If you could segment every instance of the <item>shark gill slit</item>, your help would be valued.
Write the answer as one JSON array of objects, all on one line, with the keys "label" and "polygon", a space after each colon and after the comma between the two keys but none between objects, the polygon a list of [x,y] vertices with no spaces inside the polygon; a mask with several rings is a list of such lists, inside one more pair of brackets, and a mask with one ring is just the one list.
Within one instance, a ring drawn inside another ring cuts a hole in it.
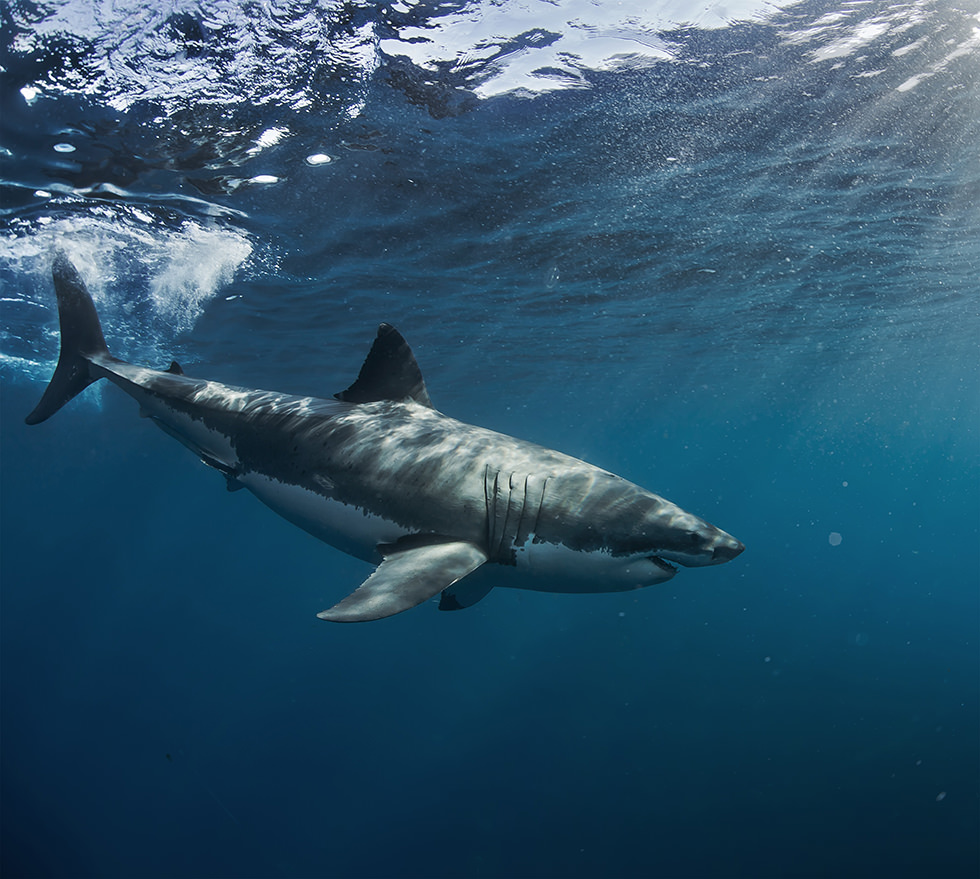
[{"label": "shark gill slit", "polygon": [[[511,511],[514,500],[513,484],[514,480],[513,472],[507,475],[506,498],[506,502],[503,507],[503,522],[500,532],[496,554],[497,559],[501,562],[505,562],[505,548],[508,542],[509,533],[508,528],[511,518]],[[508,552],[506,561],[510,561]]]}]

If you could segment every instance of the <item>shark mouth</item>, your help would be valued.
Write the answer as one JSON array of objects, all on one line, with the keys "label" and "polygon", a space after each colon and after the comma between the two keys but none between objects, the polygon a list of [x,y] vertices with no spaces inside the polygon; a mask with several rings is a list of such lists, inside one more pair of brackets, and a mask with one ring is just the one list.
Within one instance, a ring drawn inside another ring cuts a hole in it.
[{"label": "shark mouth", "polygon": [[676,574],[678,569],[673,565],[658,556],[650,556],[647,558],[663,570],[672,574]]}]

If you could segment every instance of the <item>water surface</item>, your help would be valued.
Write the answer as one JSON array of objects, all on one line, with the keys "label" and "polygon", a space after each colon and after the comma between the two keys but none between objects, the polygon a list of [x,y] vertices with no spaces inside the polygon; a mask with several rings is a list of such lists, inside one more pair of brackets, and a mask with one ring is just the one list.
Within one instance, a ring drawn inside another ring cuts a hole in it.
[{"label": "water surface", "polygon": [[[6,876],[599,877],[972,876],[977,873],[980,473],[977,278],[980,273],[980,10],[975,3],[804,3],[408,2],[132,3],[64,1],[3,6],[0,327],[2,478],[3,869]],[[737,535],[749,548],[735,561],[632,594],[574,596],[498,590],[466,613],[442,614],[430,603],[385,622],[343,628],[314,618],[361,582],[370,569],[288,526],[151,427],[117,390],[94,387],[42,427],[24,427],[58,356],[50,264],[55,246],[65,248],[93,290],[115,355],[237,384],[328,396],[350,384],[382,319],[407,336],[442,412],[582,456],[658,492]]]}]

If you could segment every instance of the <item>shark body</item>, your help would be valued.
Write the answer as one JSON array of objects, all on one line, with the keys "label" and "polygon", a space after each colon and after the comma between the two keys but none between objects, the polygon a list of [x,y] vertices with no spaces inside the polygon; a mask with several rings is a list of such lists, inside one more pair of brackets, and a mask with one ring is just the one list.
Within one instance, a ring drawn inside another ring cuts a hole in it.
[{"label": "shark body", "polygon": [[383,323],[355,383],[331,400],[235,387],[186,376],[175,362],[165,372],[131,364],[109,354],[93,302],[73,265],[60,253],[52,266],[62,334],[61,355],[52,380],[27,424],[43,422],[91,383],[106,378],[136,400],[142,413],[226,477],[229,489],[245,488],[283,517],[328,544],[378,566],[352,594],[317,616],[337,623],[376,620],[407,610],[441,593],[440,610],[471,607],[497,585],[557,592],[625,591],[667,581],[676,574],[675,564],[694,567],[719,564],[737,556],[745,548],[737,539],[657,495],[600,468],[548,448],[455,420],[434,409],[414,356],[399,332]]}]

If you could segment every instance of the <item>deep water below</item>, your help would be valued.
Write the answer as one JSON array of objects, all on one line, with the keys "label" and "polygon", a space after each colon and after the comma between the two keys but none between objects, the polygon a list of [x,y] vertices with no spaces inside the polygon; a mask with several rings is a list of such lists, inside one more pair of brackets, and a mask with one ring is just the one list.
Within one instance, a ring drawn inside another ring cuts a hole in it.
[{"label": "deep water below", "polygon": [[[486,8],[473,23],[514,20],[512,40],[481,67],[490,35],[463,45],[465,8],[277,3],[272,17],[235,21],[223,6],[93,24],[69,2],[4,13],[2,236],[0,263],[0,473],[3,876],[16,877],[975,877],[979,866],[980,374],[977,277],[980,273],[980,119],[975,10],[929,5],[803,3],[711,27],[659,22],[637,36],[670,56],[591,68],[556,50],[520,81],[566,84],[532,96],[493,89],[558,34]],[[56,246],[67,251],[93,292],[114,354],[162,369],[176,356],[187,373],[239,385],[329,396],[352,382],[381,320],[397,325],[414,349],[436,406],[446,414],[577,455],[659,493],[744,540],[745,554],[720,568],[682,569],[670,583],[631,593],[568,596],[498,589],[470,610],[440,614],[434,601],[379,623],[339,627],[314,616],[353,590],[372,570],[282,521],[153,427],[116,388],[95,386],[40,427],[24,426],[58,356],[50,263]],[[633,34],[569,6],[561,34]],[[405,60],[445,41],[446,60]]]}]

